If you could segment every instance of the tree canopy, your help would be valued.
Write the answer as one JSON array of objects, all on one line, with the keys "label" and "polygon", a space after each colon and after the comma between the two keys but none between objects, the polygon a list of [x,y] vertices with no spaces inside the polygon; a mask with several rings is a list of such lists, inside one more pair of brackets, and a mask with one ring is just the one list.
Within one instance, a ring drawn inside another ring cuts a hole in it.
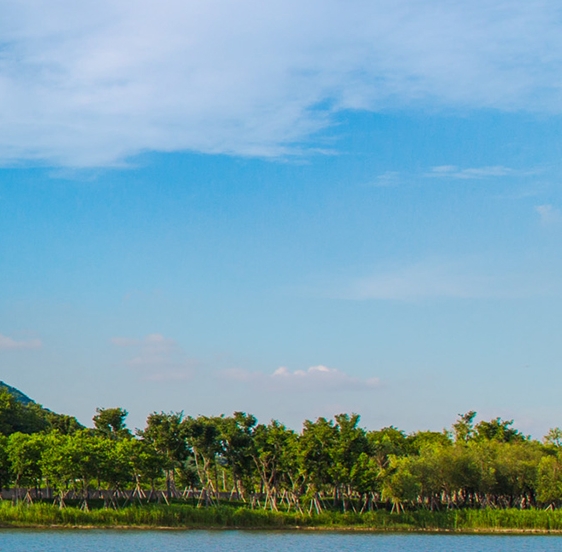
[{"label": "tree canopy", "polygon": [[108,506],[115,503],[114,497],[127,492],[138,500],[177,499],[192,495],[200,506],[217,504],[225,500],[246,501],[254,507],[320,512],[326,508],[361,511],[384,507],[396,511],[413,508],[556,507],[562,506],[562,431],[553,427],[541,442],[532,439],[513,427],[513,421],[499,418],[476,421],[475,411],[460,415],[449,430],[407,433],[393,426],[372,430],[361,427],[359,414],[340,413],[329,419],[305,420],[300,433],[275,420],[263,425],[251,414],[237,411],[230,416],[186,416],[181,412],[154,412],[148,416],[145,427],[134,434],[126,427],[127,410],[119,407],[96,409],[91,430],[80,425],[75,418],[50,412],[33,402],[22,403],[0,386],[0,486],[15,488],[18,499],[31,496],[28,489],[49,488],[63,507],[68,491],[80,496],[85,509],[93,492],[103,493]]}]

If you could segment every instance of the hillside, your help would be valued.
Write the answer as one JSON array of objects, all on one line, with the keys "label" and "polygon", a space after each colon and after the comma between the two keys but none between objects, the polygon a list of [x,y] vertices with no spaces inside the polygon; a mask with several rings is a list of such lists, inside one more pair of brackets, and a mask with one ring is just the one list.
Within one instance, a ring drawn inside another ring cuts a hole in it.
[{"label": "hillside", "polygon": [[0,434],[7,435],[18,432],[29,434],[53,430],[57,430],[61,433],[71,433],[84,427],[74,417],[62,414],[57,414],[37,403],[18,389],[9,385],[4,382],[0,382]]},{"label": "hillside", "polygon": [[0,381],[0,389],[4,389],[8,391],[18,402],[24,405],[27,405],[35,402],[30,398],[18,389],[9,385],[2,381]]}]

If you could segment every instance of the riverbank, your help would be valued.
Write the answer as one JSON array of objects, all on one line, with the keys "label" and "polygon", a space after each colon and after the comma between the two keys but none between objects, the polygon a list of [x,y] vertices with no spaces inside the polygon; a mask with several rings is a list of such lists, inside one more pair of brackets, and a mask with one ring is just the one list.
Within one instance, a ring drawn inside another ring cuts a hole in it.
[{"label": "riverbank", "polygon": [[294,512],[274,512],[227,505],[209,508],[199,508],[186,504],[157,505],[134,505],[116,509],[94,507],[87,511],[75,506],[60,507],[47,503],[23,504],[15,505],[5,502],[0,504],[0,527],[65,527],[203,529],[261,529],[280,530],[284,529],[354,531],[405,532],[457,532],[562,533],[562,510],[501,510],[495,509],[440,511],[433,512],[422,510],[400,513],[392,513],[382,510],[361,514],[353,513],[327,512],[311,515]]}]

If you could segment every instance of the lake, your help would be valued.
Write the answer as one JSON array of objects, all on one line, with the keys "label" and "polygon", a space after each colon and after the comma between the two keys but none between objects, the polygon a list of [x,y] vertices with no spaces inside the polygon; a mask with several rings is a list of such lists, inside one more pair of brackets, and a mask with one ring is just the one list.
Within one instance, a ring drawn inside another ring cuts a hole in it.
[{"label": "lake", "polygon": [[16,530],[0,530],[0,552],[7,552],[182,552],[371,552],[488,552],[539,552],[562,551],[562,537],[539,535],[528,536],[482,535],[379,534],[367,533],[283,532],[241,531],[147,531],[125,530]]}]

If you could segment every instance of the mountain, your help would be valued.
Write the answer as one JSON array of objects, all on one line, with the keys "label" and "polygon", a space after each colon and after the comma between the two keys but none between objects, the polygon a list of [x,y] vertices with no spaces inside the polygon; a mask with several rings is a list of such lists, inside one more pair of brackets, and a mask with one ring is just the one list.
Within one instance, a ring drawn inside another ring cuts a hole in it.
[{"label": "mountain", "polygon": [[9,385],[2,381],[0,381],[0,389],[4,389],[8,391],[18,402],[24,405],[35,404],[35,401],[34,401],[26,395],[16,388]]},{"label": "mountain", "polygon": [[18,389],[0,381],[0,425],[0,435],[8,436],[14,433],[19,432],[28,434],[46,431],[56,430],[65,435],[84,428],[75,417],[54,412],[37,403]]}]

